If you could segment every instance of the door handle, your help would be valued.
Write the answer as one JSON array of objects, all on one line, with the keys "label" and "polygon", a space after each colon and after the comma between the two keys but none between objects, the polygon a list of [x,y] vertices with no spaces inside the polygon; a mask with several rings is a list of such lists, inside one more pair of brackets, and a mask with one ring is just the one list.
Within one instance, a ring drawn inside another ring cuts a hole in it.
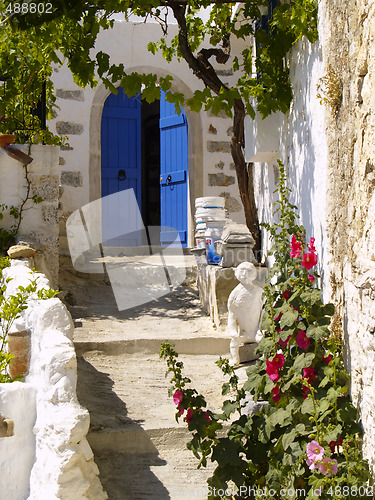
[{"label": "door handle", "polygon": [[119,181],[123,181],[126,180],[126,173],[124,169],[120,169],[118,173],[118,179]]}]

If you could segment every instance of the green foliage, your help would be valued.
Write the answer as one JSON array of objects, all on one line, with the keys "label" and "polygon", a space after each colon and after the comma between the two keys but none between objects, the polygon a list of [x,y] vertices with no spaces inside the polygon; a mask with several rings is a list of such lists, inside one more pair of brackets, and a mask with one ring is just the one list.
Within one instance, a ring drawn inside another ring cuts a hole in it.
[{"label": "green foliage", "polygon": [[[177,353],[165,342],[161,348],[161,357],[167,360],[174,390],[180,391],[176,418],[186,420],[193,437],[188,446],[204,466],[209,459],[217,464],[213,475],[208,482],[212,492],[214,488],[230,491],[250,486],[263,490],[262,498],[284,498],[283,490],[304,490],[306,499],[318,498],[313,493],[320,489],[322,500],[347,498],[360,489],[363,498],[372,498],[371,488],[367,488],[370,477],[368,463],[361,457],[362,431],[357,411],[350,400],[349,389],[350,378],[344,366],[341,344],[330,331],[331,318],[334,313],[334,305],[322,303],[321,291],[316,284],[319,276],[314,269],[317,263],[313,237],[306,248],[304,228],[298,224],[294,206],[288,202],[289,191],[284,166],[279,161],[279,176],[277,190],[279,195],[274,214],[277,224],[263,224],[270,233],[274,243],[270,253],[275,259],[264,290],[265,303],[261,329],[264,335],[257,348],[259,359],[247,369],[248,378],[243,387],[239,387],[238,378],[227,360],[220,360],[218,364],[229,379],[223,386],[223,395],[229,395],[222,408],[222,413],[215,414],[206,408],[206,400],[192,389],[184,388],[189,380],[182,376],[182,362],[176,363]],[[260,411],[250,415],[244,412],[245,398],[249,393],[257,403],[263,402]],[[316,441],[325,453],[313,462],[308,461],[307,446]],[[222,421],[230,424],[225,436],[216,432],[222,428]],[[212,495],[210,498],[229,498],[234,497]],[[275,493],[265,493],[265,485]],[[298,498],[297,493],[286,498]]]},{"label": "green foliage", "polygon": [[[2,280],[0,290],[0,383],[8,382],[12,382],[16,380],[20,380],[20,378],[12,379],[9,373],[9,365],[14,357],[7,349],[8,335],[15,321],[28,307],[28,303],[32,298],[44,300],[50,298],[55,297],[59,292],[52,290],[38,289],[37,280],[32,280],[26,287],[18,286],[17,291],[14,295],[6,295],[6,290],[9,280]],[[9,266],[9,258],[0,258],[0,271],[4,268]]]},{"label": "green foliage", "polygon": [[[68,9],[66,0],[55,0],[49,14],[15,13],[4,22],[1,33],[0,73],[9,77],[6,93],[0,112],[5,116],[9,131],[18,130],[21,95],[26,94],[27,112],[36,106],[41,82],[47,81],[47,100],[49,116],[53,115],[54,101],[53,88],[50,78],[52,73],[51,64],[61,64],[65,58],[77,84],[83,86],[96,84],[95,71],[111,91],[115,91],[115,85],[120,81],[129,96],[138,94],[143,84],[143,94],[149,103],[159,97],[159,88],[169,91],[171,86],[171,76],[166,86],[165,79],[150,74],[126,73],[123,64],[111,64],[109,55],[99,51],[93,58],[89,50],[94,47],[99,31],[113,26],[112,14],[122,12],[125,19],[130,20],[132,14],[148,19],[153,18],[159,22],[165,35],[168,30],[167,12],[176,9],[175,2],[137,0],[133,2],[108,0],[101,2],[94,1],[74,2],[74,7]],[[261,18],[260,7],[265,4],[264,0],[254,0],[236,5],[236,9],[230,4],[206,0],[187,1],[184,13],[184,21],[189,49],[196,59],[215,57],[218,63],[226,62],[225,54],[229,54],[230,46],[236,39],[248,41],[240,56],[233,57],[232,66],[238,77],[229,89],[223,82],[217,90],[196,91],[188,100],[181,94],[175,108],[186,104],[196,111],[203,108],[217,114],[223,109],[230,117],[234,98],[243,98],[249,116],[254,116],[254,97],[257,101],[257,107],[263,117],[277,110],[288,111],[292,93],[286,56],[295,43],[305,35],[310,42],[317,40],[317,0],[291,0],[275,7],[268,30],[254,30],[255,22]],[[169,63],[174,58],[181,59],[186,56],[181,46],[179,35],[169,40],[164,36],[157,42],[148,42],[147,48],[154,55],[158,50]],[[1,0],[0,5],[0,15],[7,17],[5,11],[13,3],[9,0]],[[35,117],[28,113],[26,127],[39,128]],[[209,19],[204,23],[200,15],[201,8],[210,7]],[[209,46],[217,52],[207,55],[202,48]],[[256,38],[257,49],[254,54],[252,48],[252,36]]]}]

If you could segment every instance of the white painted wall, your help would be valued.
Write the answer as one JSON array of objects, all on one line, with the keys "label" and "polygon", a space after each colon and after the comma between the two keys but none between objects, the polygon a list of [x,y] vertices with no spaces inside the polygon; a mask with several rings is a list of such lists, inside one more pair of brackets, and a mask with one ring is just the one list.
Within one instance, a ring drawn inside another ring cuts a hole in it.
[{"label": "white painted wall", "polygon": [[[254,161],[255,192],[260,223],[272,221],[273,202],[277,199],[274,193],[277,171],[275,157],[280,158],[287,168],[289,186],[292,190],[290,201],[298,207],[299,221],[306,229],[307,241],[314,236],[318,255],[318,272],[322,275],[323,285],[328,278],[323,274],[327,264],[328,253],[326,231],[327,147],[325,124],[325,108],[321,105],[317,95],[317,83],[324,73],[323,50],[322,41],[318,41],[313,45],[304,39],[298,42],[289,54],[290,74],[294,97],[289,113],[284,115],[278,113],[263,120],[258,115],[253,123],[249,118],[246,123],[246,161]],[[264,259],[271,244],[267,234],[263,229],[263,253]],[[269,163],[256,162],[258,158],[269,161]]]}]

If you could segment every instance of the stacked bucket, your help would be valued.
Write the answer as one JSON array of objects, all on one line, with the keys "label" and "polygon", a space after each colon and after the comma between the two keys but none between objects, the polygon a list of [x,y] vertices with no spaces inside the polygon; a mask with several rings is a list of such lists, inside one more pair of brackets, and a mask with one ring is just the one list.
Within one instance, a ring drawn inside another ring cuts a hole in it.
[{"label": "stacked bucket", "polygon": [[224,197],[203,197],[195,199],[195,214],[196,230],[195,235],[196,243],[196,247],[201,248],[206,248],[206,252],[207,262],[210,264],[219,264],[221,259],[222,258],[215,253],[214,243],[221,238],[224,226],[228,221],[226,211],[224,207],[225,201]]}]

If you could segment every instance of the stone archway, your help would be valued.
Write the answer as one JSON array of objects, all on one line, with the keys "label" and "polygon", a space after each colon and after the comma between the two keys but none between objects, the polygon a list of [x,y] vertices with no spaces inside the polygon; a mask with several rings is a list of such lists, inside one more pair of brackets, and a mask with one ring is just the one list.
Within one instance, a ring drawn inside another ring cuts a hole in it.
[{"label": "stone archway", "polygon": [[[194,246],[193,239],[193,231],[194,225],[193,221],[194,203],[195,198],[202,196],[203,190],[203,140],[202,123],[201,114],[185,109],[189,130],[188,159],[189,166],[188,174],[188,246]],[[101,119],[104,103],[110,92],[103,84],[99,84],[95,92],[90,113],[90,131],[89,154],[89,201],[91,202],[101,197],[101,141],[100,137],[101,131]],[[186,97],[192,96],[193,92],[181,79],[172,74],[174,79],[171,91],[183,92]],[[146,66],[138,66],[136,67],[126,68],[129,73],[135,71],[142,73],[154,72],[159,76],[164,77],[170,74],[167,71]]]}]

